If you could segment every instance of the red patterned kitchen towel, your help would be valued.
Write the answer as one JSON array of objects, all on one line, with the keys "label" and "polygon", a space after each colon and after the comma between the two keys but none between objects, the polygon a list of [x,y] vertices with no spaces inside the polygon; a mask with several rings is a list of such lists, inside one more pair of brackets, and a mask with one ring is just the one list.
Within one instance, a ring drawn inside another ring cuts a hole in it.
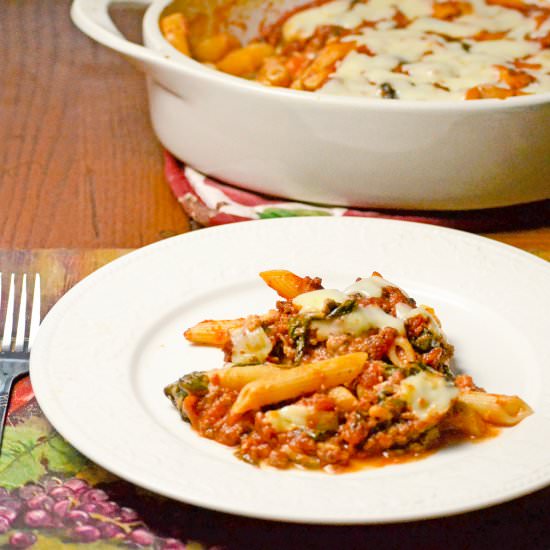
[{"label": "red patterned kitchen towel", "polygon": [[459,211],[421,211],[354,209],[322,206],[305,203],[300,203],[257,194],[224,184],[197,171],[174,158],[170,153],[165,152],[165,177],[173,192],[189,217],[201,226],[209,226],[265,218],[305,216],[348,216],[405,220],[438,225],[476,232],[490,232],[543,226],[550,222],[550,200],[516,206],[481,210]]}]

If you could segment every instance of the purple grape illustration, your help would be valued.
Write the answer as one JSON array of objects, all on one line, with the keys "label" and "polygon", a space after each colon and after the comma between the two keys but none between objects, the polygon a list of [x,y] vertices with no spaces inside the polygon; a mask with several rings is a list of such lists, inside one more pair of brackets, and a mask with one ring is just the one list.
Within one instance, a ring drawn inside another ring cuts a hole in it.
[{"label": "purple grape illustration", "polygon": [[101,533],[101,537],[104,539],[122,539],[126,536],[124,530],[120,527],[112,523],[101,523],[98,527]]},{"label": "purple grape illustration", "polygon": [[68,479],[63,485],[73,491],[77,496],[90,488],[89,484],[84,480],[76,478]]},{"label": "purple grape illustration", "polygon": [[0,534],[6,533],[9,530],[11,526],[10,522],[6,517],[0,516]]},{"label": "purple grape illustration", "polygon": [[101,537],[101,533],[99,529],[90,525],[79,525],[73,529],[71,533],[73,538],[78,541],[83,542],[93,542],[99,540]]},{"label": "purple grape illustration", "polygon": [[155,537],[147,530],[142,528],[138,528],[130,533],[128,538],[133,542],[139,545],[144,546],[148,546],[153,544]]},{"label": "purple grape illustration", "polygon": [[15,509],[4,506],[0,506],[0,517],[2,517],[6,519],[9,523],[13,522],[17,516],[17,512]]},{"label": "purple grape illustration", "polygon": [[52,508],[53,515],[60,518],[64,518],[71,508],[72,504],[70,500],[61,500],[55,503]]},{"label": "purple grape illustration", "polygon": [[26,505],[27,509],[42,509],[47,511],[51,511],[54,508],[55,502],[52,498],[44,493],[40,493],[30,498],[26,501]]},{"label": "purple grape illustration", "polygon": [[13,535],[9,538],[9,542],[12,547],[20,549],[24,549],[29,547],[33,545],[36,541],[36,536],[31,533],[17,531],[12,534]]},{"label": "purple grape illustration", "polygon": [[20,499],[27,500],[38,495],[44,494],[44,490],[41,486],[33,484],[29,484],[19,488],[18,493]]},{"label": "purple grape illustration", "polygon": [[31,548],[37,541],[39,536],[59,537],[60,541],[85,544],[100,541],[118,541],[124,546],[131,548],[146,548],[156,550],[186,550],[186,545],[178,539],[179,533],[171,532],[172,537],[166,538],[155,535],[141,519],[139,513],[127,504],[142,506],[143,502],[131,486],[120,482],[112,486],[115,491],[111,494],[111,486],[107,486],[108,491],[91,486],[87,481],[77,478],[72,478],[65,480],[52,476],[46,476],[38,483],[31,483],[10,491],[0,487],[0,534],[7,538],[7,548]]},{"label": "purple grape illustration", "polygon": [[24,523],[29,527],[34,528],[47,527],[52,525],[52,518],[50,514],[44,510],[31,510],[25,513],[24,519]]}]

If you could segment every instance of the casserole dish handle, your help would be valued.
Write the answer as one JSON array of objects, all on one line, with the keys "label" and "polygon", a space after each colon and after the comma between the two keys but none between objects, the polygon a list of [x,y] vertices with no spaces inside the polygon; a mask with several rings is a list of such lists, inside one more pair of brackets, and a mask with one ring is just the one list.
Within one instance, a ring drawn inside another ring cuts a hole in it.
[{"label": "casserole dish handle", "polygon": [[166,65],[167,61],[162,56],[150,49],[127,40],[117,28],[109,15],[109,6],[119,4],[146,6],[150,5],[152,0],[106,0],[74,0],[71,7],[71,17],[75,25],[83,32],[96,41],[128,57],[144,70],[149,65]]}]

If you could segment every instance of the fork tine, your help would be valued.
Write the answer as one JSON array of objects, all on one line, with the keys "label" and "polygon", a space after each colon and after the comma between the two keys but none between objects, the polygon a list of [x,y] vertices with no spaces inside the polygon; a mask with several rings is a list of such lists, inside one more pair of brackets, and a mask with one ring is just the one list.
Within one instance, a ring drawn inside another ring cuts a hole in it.
[{"label": "fork tine", "polygon": [[28,349],[30,350],[37,331],[40,324],[41,310],[41,285],[40,274],[36,274],[35,277],[33,294],[32,309],[31,314],[29,335],[28,342]]},{"label": "fork tine", "polygon": [[27,275],[23,273],[22,279],[20,297],[19,309],[16,332],[15,338],[14,351],[17,352],[23,351],[25,340],[26,317],[27,295]]},{"label": "fork tine", "polygon": [[5,320],[4,331],[2,341],[2,351],[11,351],[12,331],[13,326],[14,306],[14,298],[15,292],[14,275],[12,272],[10,279],[8,298],[5,315]]}]

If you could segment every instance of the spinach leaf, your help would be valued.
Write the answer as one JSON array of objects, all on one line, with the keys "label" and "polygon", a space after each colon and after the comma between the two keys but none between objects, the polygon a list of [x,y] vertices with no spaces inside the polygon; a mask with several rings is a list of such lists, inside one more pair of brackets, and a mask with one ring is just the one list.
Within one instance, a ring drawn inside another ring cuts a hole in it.
[{"label": "spinach leaf", "polygon": [[178,382],[179,387],[191,394],[199,396],[205,395],[207,393],[208,389],[209,380],[207,375],[203,372],[193,372],[182,377]]},{"label": "spinach leaf", "polygon": [[333,319],[352,312],[355,307],[356,303],[355,299],[348,299],[333,309],[326,315],[326,319]]},{"label": "spinach leaf", "polygon": [[303,357],[307,340],[307,333],[312,320],[312,317],[300,316],[290,318],[289,322],[288,333],[293,342],[296,351],[294,363],[300,363]]}]

